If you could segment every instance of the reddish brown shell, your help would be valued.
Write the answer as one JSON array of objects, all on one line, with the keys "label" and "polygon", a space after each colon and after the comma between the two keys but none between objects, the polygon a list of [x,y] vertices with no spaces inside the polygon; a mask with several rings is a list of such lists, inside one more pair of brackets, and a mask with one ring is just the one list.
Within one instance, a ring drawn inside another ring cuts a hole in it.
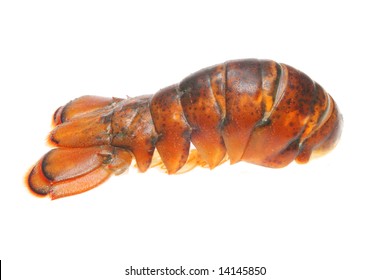
[{"label": "reddish brown shell", "polygon": [[[55,198],[78,193],[89,189],[101,183],[112,173],[117,174],[126,169],[134,156],[140,171],[146,171],[150,166],[156,149],[169,174],[177,173],[187,163],[190,156],[193,165],[202,164],[213,168],[220,164],[227,156],[232,163],[243,161],[269,167],[282,167],[294,160],[300,163],[306,163],[313,153],[325,153],[335,146],[340,136],[342,127],[342,118],[335,102],[323,88],[303,73],[287,65],[268,60],[245,59],[227,62],[201,70],[187,77],[179,83],[162,89],[154,95],[149,95],[125,99],[84,96],[75,100],[60,108],[54,113],[54,122],[56,126],[50,134],[50,139],[58,148],[51,151],[40,160],[30,173],[28,183],[31,189],[38,194],[50,194]],[[196,147],[196,154],[190,152],[191,143]]]}]

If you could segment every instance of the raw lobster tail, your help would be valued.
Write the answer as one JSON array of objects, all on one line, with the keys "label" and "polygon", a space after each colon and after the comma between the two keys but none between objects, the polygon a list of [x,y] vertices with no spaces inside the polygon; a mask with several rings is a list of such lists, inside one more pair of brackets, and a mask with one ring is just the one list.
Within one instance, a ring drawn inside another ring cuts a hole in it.
[{"label": "raw lobster tail", "polygon": [[[150,167],[156,148],[163,164],[170,174],[189,169],[182,166],[206,165],[213,169],[228,157],[232,163],[243,161],[269,167],[284,167],[295,159],[298,163],[306,163],[313,153],[325,153],[334,147],[341,134],[342,118],[334,101],[323,88],[303,73],[289,66],[268,60],[245,59],[228,62],[201,70],[189,76],[179,83],[163,89],[153,95],[148,95],[125,99],[84,96],[70,102],[56,111],[53,118],[56,126],[48,137],[58,148],[51,150],[34,166],[28,177],[28,185],[35,193],[43,195],[50,194],[53,199],[83,192],[100,184],[112,174],[119,174],[126,170],[134,157],[141,172],[145,171]],[[191,141],[197,151],[190,151]]]}]

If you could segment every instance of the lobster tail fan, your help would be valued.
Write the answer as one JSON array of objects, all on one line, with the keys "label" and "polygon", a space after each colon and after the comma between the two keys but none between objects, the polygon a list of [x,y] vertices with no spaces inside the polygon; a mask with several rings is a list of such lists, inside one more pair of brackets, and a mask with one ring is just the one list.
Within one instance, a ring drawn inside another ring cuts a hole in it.
[{"label": "lobster tail fan", "polygon": [[68,103],[64,106],[58,108],[53,115],[53,123],[55,126],[68,121],[74,118],[84,114],[99,110],[115,103],[123,99],[102,97],[98,96],[87,95],[78,98]]},{"label": "lobster tail fan", "polygon": [[118,174],[126,170],[131,162],[131,154],[123,150],[118,150],[108,146],[102,146],[100,147],[78,148],[62,148],[54,149],[47,153],[33,168],[28,178],[27,182],[30,189],[37,195],[50,195],[52,199],[55,199],[84,192],[93,188],[99,185],[107,179],[113,173]]}]

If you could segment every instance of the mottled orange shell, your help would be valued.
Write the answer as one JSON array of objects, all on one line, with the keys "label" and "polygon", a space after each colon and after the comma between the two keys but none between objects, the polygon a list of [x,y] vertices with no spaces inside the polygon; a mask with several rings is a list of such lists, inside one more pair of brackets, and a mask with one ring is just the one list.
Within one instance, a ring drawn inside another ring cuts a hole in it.
[{"label": "mottled orange shell", "polygon": [[[58,146],[43,157],[32,170],[28,178],[28,185],[37,194],[51,194],[52,198],[56,198],[83,192],[100,184],[112,174],[118,174],[127,169],[134,157],[140,171],[144,173],[151,165],[153,157],[158,153],[163,164],[170,174],[183,170],[183,166],[192,162],[192,166],[206,165],[213,169],[227,158],[233,163],[243,161],[268,167],[284,167],[294,160],[300,163],[306,163],[313,153],[323,154],[335,146],[340,136],[342,127],[342,117],[335,102],[323,88],[303,73],[287,65],[268,60],[245,59],[227,62],[201,70],[187,77],[179,83],[160,90],[156,94],[124,99],[84,96],[70,102],[56,111],[53,119],[56,126],[50,134],[51,142]],[[190,152],[191,143],[196,147],[196,152]]]}]

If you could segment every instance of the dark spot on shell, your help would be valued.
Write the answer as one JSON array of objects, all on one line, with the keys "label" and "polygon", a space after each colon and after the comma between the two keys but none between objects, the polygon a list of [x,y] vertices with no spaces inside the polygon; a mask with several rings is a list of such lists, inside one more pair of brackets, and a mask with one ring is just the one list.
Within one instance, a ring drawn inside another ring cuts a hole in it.
[{"label": "dark spot on shell", "polygon": [[100,118],[100,122],[104,124],[109,123],[110,123],[112,119],[113,113],[111,113],[105,116],[103,116]]}]

